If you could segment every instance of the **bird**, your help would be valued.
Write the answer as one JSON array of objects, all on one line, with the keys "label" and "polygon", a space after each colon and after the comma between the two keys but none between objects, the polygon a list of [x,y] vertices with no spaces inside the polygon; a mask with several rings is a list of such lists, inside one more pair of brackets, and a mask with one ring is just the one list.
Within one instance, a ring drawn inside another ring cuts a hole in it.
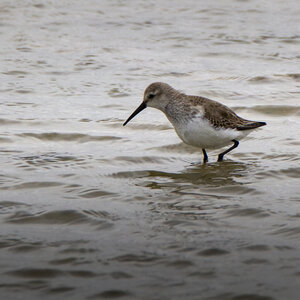
[{"label": "bird", "polygon": [[166,83],[160,82],[153,82],[145,89],[142,103],[138,107],[128,118],[123,125],[124,126],[139,113],[148,107],[156,108],[164,113],[174,128],[177,134],[182,141],[187,144],[202,149],[203,155],[203,163],[208,163],[208,157],[206,149],[216,149],[233,144],[230,148],[220,153],[217,160],[219,162],[223,161],[224,155],[238,147],[239,141],[245,137],[256,128],[267,125],[266,122],[254,121],[247,120],[238,116],[232,109],[216,101],[200,96],[187,95],[175,89]]}]

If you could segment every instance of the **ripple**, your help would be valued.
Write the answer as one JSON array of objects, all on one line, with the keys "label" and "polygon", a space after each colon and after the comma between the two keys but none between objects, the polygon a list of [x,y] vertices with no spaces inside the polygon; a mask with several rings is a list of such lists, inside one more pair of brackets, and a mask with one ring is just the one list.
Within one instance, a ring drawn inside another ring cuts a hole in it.
[{"label": "ripple", "polygon": [[257,83],[261,84],[270,83],[274,83],[274,78],[265,76],[257,76],[250,78],[248,81],[252,83]]},{"label": "ripple", "polygon": [[248,259],[242,262],[245,264],[248,265],[267,265],[271,263],[266,259],[255,258],[251,258],[249,259]]},{"label": "ripple", "polygon": [[230,217],[244,217],[259,218],[263,218],[271,216],[269,215],[271,214],[267,212],[262,209],[254,208],[247,208],[243,209],[237,209],[229,210],[226,214]]},{"label": "ripple", "polygon": [[203,256],[220,256],[225,255],[230,253],[226,250],[217,248],[210,248],[208,249],[202,250],[202,251],[198,253],[198,255]]},{"label": "ripple", "polygon": [[268,296],[264,296],[256,294],[241,294],[236,296],[235,296],[230,299],[233,300],[274,300],[274,298]]},{"label": "ripple", "polygon": [[133,276],[127,273],[119,271],[115,271],[117,272],[113,272],[110,274],[112,278],[117,279],[129,278],[133,278]]},{"label": "ripple", "polygon": [[258,105],[254,106],[250,107],[252,108],[247,107],[243,107],[237,106],[233,107],[234,110],[238,110],[240,112],[246,111],[245,112],[249,111],[249,109],[254,112],[256,112],[267,115],[278,116],[282,117],[283,116],[294,116],[292,115],[300,116],[300,108],[299,106],[285,105]]},{"label": "ripple", "polygon": [[0,118],[0,123],[1,127],[3,125],[13,125],[23,123],[20,121],[9,119]]},{"label": "ripple", "polygon": [[109,192],[97,189],[91,189],[83,191],[80,194],[79,192],[79,196],[83,198],[96,198],[105,196],[114,195],[114,193]]},{"label": "ripple", "polygon": [[176,261],[169,262],[168,261],[167,266],[174,267],[178,269],[181,269],[190,267],[194,265],[194,263],[193,263],[189,260],[174,260]]},{"label": "ripple", "polygon": [[46,290],[47,293],[52,294],[57,294],[69,292],[75,289],[75,287],[62,285],[61,286],[50,288]]},{"label": "ripple", "polygon": [[59,71],[55,70],[56,71],[48,71],[44,73],[50,75],[62,76],[66,76],[70,74],[70,72]]},{"label": "ripple", "polygon": [[31,252],[39,250],[44,247],[41,243],[35,242],[37,243],[25,243],[25,242],[20,245],[17,245],[13,247],[12,248],[11,246],[9,250],[16,253],[24,253]]},{"label": "ripple", "polygon": [[21,94],[27,94],[34,93],[34,90],[30,89],[19,89],[15,90],[16,93]]},{"label": "ripple", "polygon": [[120,172],[114,173],[110,176],[117,178],[125,178],[123,179],[132,178],[141,178],[148,177],[149,175],[149,171],[127,171],[123,172]]},{"label": "ripple", "polygon": [[188,275],[188,276],[202,278],[216,278],[217,276],[215,272],[213,271],[195,271],[197,272],[193,272],[189,274]]},{"label": "ripple", "polygon": [[279,171],[284,175],[291,178],[299,179],[300,177],[300,168],[298,167],[294,167],[296,168],[290,168]]},{"label": "ripple", "polygon": [[81,270],[77,270],[75,271],[68,271],[68,275],[69,274],[74,277],[91,278],[96,277],[99,275],[91,271]]},{"label": "ripple", "polygon": [[22,268],[22,269],[11,271],[10,271],[6,273],[16,277],[27,278],[54,278],[60,276],[61,276],[65,273],[62,271],[57,269],[37,268]]},{"label": "ripple", "polygon": [[[186,72],[188,73],[182,72],[166,72],[168,73],[164,73],[156,74],[155,77],[160,77],[158,78],[167,77],[176,77],[178,78],[183,77],[187,77],[191,75],[191,72]],[[181,47],[181,45],[177,45],[177,44],[172,47],[179,47],[177,46]]]},{"label": "ripple", "polygon": [[152,147],[147,149],[148,150],[157,150],[164,153],[169,153],[188,154],[199,154],[201,150],[198,149],[194,147],[189,146],[183,143],[175,143],[177,144],[173,144],[156,147]]},{"label": "ripple", "polygon": [[82,143],[90,142],[95,141],[107,141],[120,140],[121,138],[122,137],[112,136],[93,136],[85,134],[73,133],[62,133],[52,132],[49,132],[45,133],[25,133],[19,134],[16,136],[25,137],[30,137],[38,139],[44,141],[61,141],[74,142],[74,141]]},{"label": "ripple", "polygon": [[[51,153],[40,154],[42,155],[24,156],[20,157],[21,160],[27,164],[31,166],[50,168],[51,167],[57,167],[61,166],[63,167],[73,165],[77,165],[82,164],[85,160],[90,158],[89,156],[82,158],[67,154],[60,154],[56,152],[55,153],[49,152]],[[17,164],[19,163],[18,161]]]},{"label": "ripple", "polygon": [[113,299],[130,296],[132,295],[130,292],[122,290],[112,289],[114,290],[107,290],[93,295],[88,297],[88,299],[97,299],[101,298],[106,299]]},{"label": "ripple", "polygon": [[32,52],[32,48],[26,47],[18,47],[15,49],[21,52]]},{"label": "ripple", "polygon": [[3,239],[0,242],[0,249],[5,248],[7,248],[15,245],[19,243],[19,240],[15,239],[6,239],[5,241],[3,237],[1,237]]},{"label": "ripple", "polygon": [[33,6],[40,9],[46,8],[46,6],[44,4],[40,3],[36,4],[33,5]]},{"label": "ripple", "polygon": [[206,299],[211,300],[275,300],[275,299],[271,297],[258,294],[248,294],[244,293],[242,294],[234,295],[231,293],[224,293],[226,294],[222,294],[212,297]]},{"label": "ripple", "polygon": [[106,65],[101,63],[101,64],[96,60],[90,57],[86,57],[88,58],[82,60],[75,64],[76,67],[73,69],[76,71],[89,70],[87,69],[97,70],[101,69],[105,67],[106,67]]},{"label": "ripple", "polygon": [[269,251],[272,249],[269,246],[265,245],[257,244],[259,245],[252,245],[241,248],[243,249],[251,251]]},{"label": "ripple", "polygon": [[27,75],[28,73],[29,72],[18,70],[11,70],[13,71],[3,72],[2,73],[2,74],[7,75],[11,75],[15,76],[22,75]]},{"label": "ripple", "polygon": [[[112,160],[115,162],[119,164],[119,162],[124,162],[134,164],[140,164],[147,163],[160,164],[164,163],[167,161],[173,161],[173,159],[171,158],[162,157],[154,156],[117,156],[119,157],[114,157]],[[106,162],[110,162],[111,164],[111,160],[106,160]]]},{"label": "ripple", "polygon": [[0,288],[10,289],[13,291],[15,291],[17,287],[17,289],[32,290],[37,291],[35,290],[45,289],[48,285],[49,284],[42,280],[31,280],[21,283],[4,283],[0,284]]},{"label": "ripple", "polygon": [[7,223],[20,224],[63,224],[72,225],[85,223],[93,226],[97,226],[97,229],[106,229],[112,227],[113,225],[110,220],[106,220],[111,217],[108,213],[106,214],[84,213],[86,212],[71,210],[60,210],[62,211],[41,212],[33,214],[28,212],[20,211],[13,214],[5,220]]},{"label": "ripple", "polygon": [[67,257],[69,258],[57,259],[49,261],[49,264],[56,265],[72,264],[74,264],[77,260],[77,258],[75,257]]},{"label": "ripple", "polygon": [[40,182],[36,181],[34,182],[29,182],[18,184],[17,184],[10,186],[5,186],[0,188],[0,190],[10,190],[27,189],[46,188],[50,187],[54,187],[63,185],[63,183],[59,182]]},{"label": "ripple", "polygon": [[14,141],[12,139],[4,137],[0,137],[0,143],[11,143]]},{"label": "ripple", "polygon": [[21,202],[7,201],[1,201],[0,203],[0,207],[1,209],[5,208],[9,208],[23,206],[31,206],[29,205]]},{"label": "ripple", "polygon": [[114,88],[110,89],[107,93],[110,97],[114,98],[125,97],[130,96],[130,94],[126,92],[121,90],[118,88]]},{"label": "ripple", "polygon": [[[282,179],[287,178],[293,178],[298,179],[300,175],[300,168],[293,168],[292,166],[292,168],[276,170],[271,170],[263,172],[258,172],[257,174],[257,178],[276,178],[280,180],[282,177]],[[290,155],[284,154],[285,155],[276,156],[276,159],[280,157],[280,160],[283,161],[289,161],[294,159],[295,157],[294,155]],[[265,158],[275,159],[275,157],[271,155],[266,155]]]},{"label": "ripple", "polygon": [[76,211],[72,210],[68,210],[64,211],[60,211],[44,212],[33,214],[26,212],[17,212],[5,220],[9,223],[20,224],[76,224],[81,223],[86,221],[86,216]]},{"label": "ripple", "polygon": [[284,77],[290,79],[292,79],[296,81],[300,81],[300,73],[291,73],[287,74],[281,74],[275,75],[279,77]]},{"label": "ripple", "polygon": [[24,102],[11,102],[3,103],[2,105],[8,106],[9,107],[13,107],[24,108],[24,109],[28,107],[37,107],[38,105],[38,104],[30,102],[26,102],[22,101]]},{"label": "ripple", "polygon": [[70,254],[81,255],[85,255],[97,252],[99,252],[99,249],[93,248],[77,248],[73,246],[69,247],[68,247],[60,251],[61,254]]},{"label": "ripple", "polygon": [[[135,123],[134,126],[127,126],[126,129],[129,130],[153,130],[157,131],[168,130],[174,129],[171,126],[167,125],[157,124],[159,125],[153,124],[149,124],[141,123],[143,124]],[[116,127],[120,127],[120,125],[119,123]],[[114,128],[115,126],[116,125],[111,124]],[[125,120],[121,120],[122,123]]]},{"label": "ripple", "polygon": [[152,254],[137,255],[135,254],[127,254],[119,256],[118,256],[112,259],[120,262],[131,262],[148,263],[155,262],[161,259],[160,258],[160,257],[152,255]]},{"label": "ripple", "polygon": [[285,227],[276,230],[272,232],[272,234],[277,235],[291,237],[300,237],[300,227],[298,226],[294,227],[288,226],[283,226]]}]

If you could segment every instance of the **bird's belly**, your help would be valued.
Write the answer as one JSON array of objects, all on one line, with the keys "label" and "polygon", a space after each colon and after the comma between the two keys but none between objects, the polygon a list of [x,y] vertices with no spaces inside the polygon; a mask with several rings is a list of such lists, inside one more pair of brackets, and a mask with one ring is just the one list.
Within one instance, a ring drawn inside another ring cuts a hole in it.
[{"label": "bird's belly", "polygon": [[186,123],[176,124],[175,128],[176,132],[181,139],[186,143],[193,146],[201,148],[217,148],[225,146],[231,143],[233,139],[239,140],[244,137],[249,133],[247,132],[243,131],[238,131],[234,129],[227,129],[217,128],[213,127],[210,123],[202,118],[197,118]]}]

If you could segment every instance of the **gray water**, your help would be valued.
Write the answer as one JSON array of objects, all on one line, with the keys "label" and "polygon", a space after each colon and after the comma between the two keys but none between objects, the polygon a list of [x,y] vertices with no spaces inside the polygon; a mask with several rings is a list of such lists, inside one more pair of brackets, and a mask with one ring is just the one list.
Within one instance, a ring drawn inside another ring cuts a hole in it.
[{"label": "gray water", "polygon": [[[300,285],[300,202],[300,151],[300,5],[299,1],[235,1],[231,0],[217,1],[132,1],[102,0],[76,1],[60,0],[46,1],[0,0],[0,7],[0,83],[0,223],[0,299],[173,299],[242,300],[299,299]],[[141,102],[144,89],[153,81],[166,82],[185,93],[206,96],[230,106],[242,117],[259,121],[266,121],[268,125],[254,132],[220,163],[215,162],[220,150],[208,151],[210,162],[202,166],[202,151],[185,145],[179,140],[163,113],[148,108],[123,128],[122,123]]]}]

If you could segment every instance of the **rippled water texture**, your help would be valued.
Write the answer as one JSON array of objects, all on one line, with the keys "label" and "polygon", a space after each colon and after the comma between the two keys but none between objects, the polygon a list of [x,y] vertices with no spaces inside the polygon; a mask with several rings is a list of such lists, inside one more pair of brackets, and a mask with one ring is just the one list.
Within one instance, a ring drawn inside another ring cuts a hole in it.
[{"label": "rippled water texture", "polygon": [[[0,77],[0,223],[0,299],[150,299],[261,300],[299,299],[300,285],[300,214],[299,210],[300,116],[300,1],[232,1],[176,1],[101,0],[75,1],[60,0],[46,1],[1,0],[0,5]],[[202,152],[182,144],[164,115],[156,110],[146,109],[125,127],[121,124],[140,103],[146,86],[153,81],[163,81],[189,94],[202,95],[219,101],[233,108],[241,116],[259,121],[267,121],[268,125],[254,132],[220,163],[215,162],[219,150],[209,151],[210,164],[202,165]]]}]

